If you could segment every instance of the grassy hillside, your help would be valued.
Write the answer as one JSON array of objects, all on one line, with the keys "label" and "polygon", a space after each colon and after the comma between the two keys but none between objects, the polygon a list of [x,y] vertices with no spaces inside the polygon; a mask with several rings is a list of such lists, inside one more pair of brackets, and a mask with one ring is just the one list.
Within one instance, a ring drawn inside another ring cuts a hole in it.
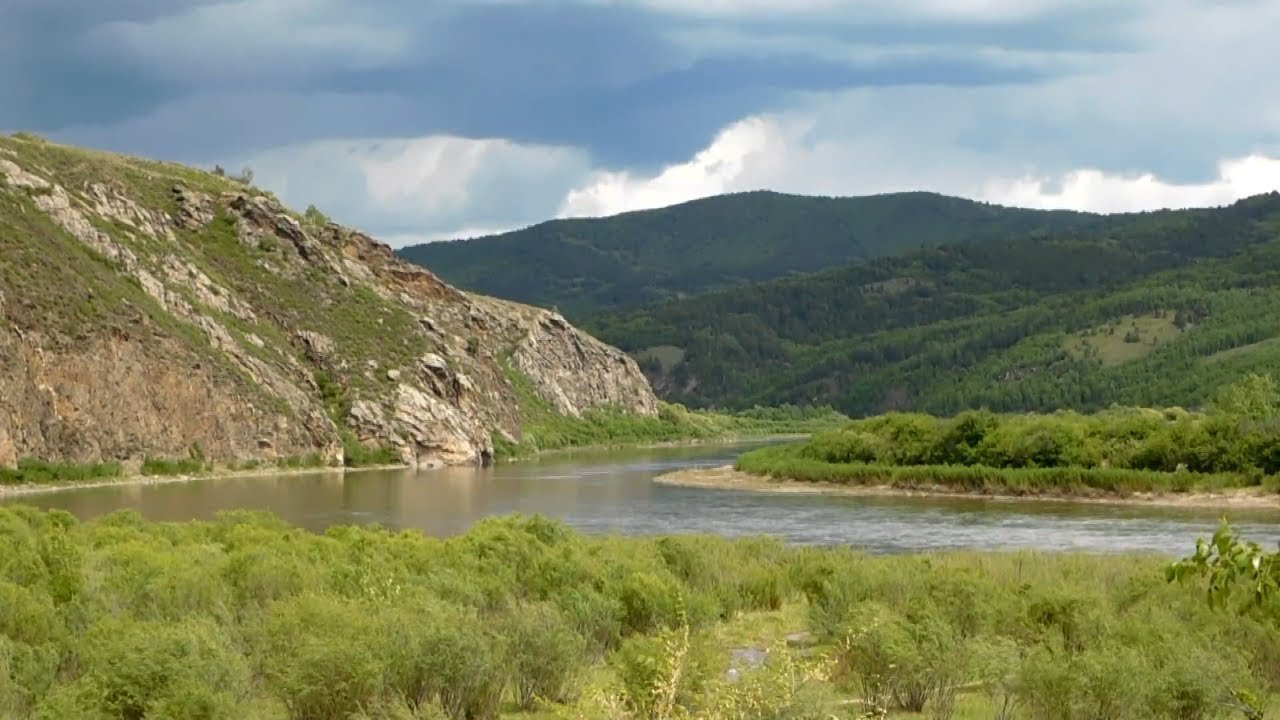
[{"label": "grassy hillside", "polygon": [[693,405],[732,406],[786,402],[831,404],[850,415],[909,408],[947,414],[979,405],[1001,410],[1097,409],[1116,403],[1135,405],[1196,405],[1215,388],[1249,371],[1266,371],[1280,356],[1280,256],[1280,195],[1272,192],[1222,208],[1115,216],[1100,228],[925,249],[811,275],[748,285],[632,312],[600,316],[585,323],[599,335],[636,355],[666,398]]},{"label": "grassy hillside", "polygon": [[400,250],[402,257],[425,266],[460,287],[559,310],[574,320],[602,309],[630,308],[745,282],[772,279],[796,272],[813,272],[852,261],[883,256],[926,246],[1091,226],[1101,220],[1096,215],[1011,209],[928,193],[907,193],[845,198],[805,197],[766,192],[750,192],[707,198],[661,209],[632,212],[608,218],[549,221],[523,230],[471,240],[418,245]]}]

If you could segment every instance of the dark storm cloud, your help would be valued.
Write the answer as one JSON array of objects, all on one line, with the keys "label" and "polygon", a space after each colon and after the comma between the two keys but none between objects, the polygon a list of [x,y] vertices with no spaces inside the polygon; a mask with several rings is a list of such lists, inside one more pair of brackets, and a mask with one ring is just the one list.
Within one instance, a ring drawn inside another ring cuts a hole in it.
[{"label": "dark storm cloud", "polygon": [[[220,158],[278,145],[336,137],[420,136],[437,133],[583,146],[603,162],[643,168],[687,157],[722,127],[745,114],[773,109],[796,92],[904,84],[973,85],[1031,81],[1067,68],[995,63],[975,49],[995,47],[1021,51],[1122,50],[1120,36],[1083,10],[1016,23],[971,23],[959,28],[942,23],[772,21],[694,19],[640,9],[566,3],[427,3],[404,0],[352,3],[329,0],[260,0],[238,3],[191,0],[0,0],[0,12],[10,18],[2,32],[0,86],[13,101],[0,106],[0,128],[29,129],[71,141],[180,159]],[[947,52],[866,60],[826,57],[801,48],[751,48],[753,32],[802,35],[829,45],[857,47],[942,45]],[[700,51],[694,41],[676,42],[675,36],[711,30],[741,33],[746,46]]]}]

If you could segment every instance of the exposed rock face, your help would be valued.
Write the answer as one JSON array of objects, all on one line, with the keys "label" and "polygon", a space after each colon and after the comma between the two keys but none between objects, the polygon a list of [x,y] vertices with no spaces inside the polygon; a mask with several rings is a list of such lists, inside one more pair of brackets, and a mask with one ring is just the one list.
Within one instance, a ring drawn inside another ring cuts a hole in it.
[{"label": "exposed rock face", "polygon": [[[344,434],[366,444],[395,447],[404,463],[427,466],[484,462],[492,458],[494,434],[519,440],[522,416],[511,373],[520,373],[547,402],[568,416],[604,406],[653,415],[658,403],[639,369],[626,355],[578,331],[554,313],[461,292],[422,268],[404,263],[384,244],[333,223],[309,227],[270,197],[250,192],[227,180],[172,166],[93,154],[34,141],[0,137],[0,227],[18,229],[0,263],[0,466],[28,457],[83,462],[114,460],[137,464],[146,456],[179,457],[196,450],[215,462],[317,454],[341,462]],[[39,158],[59,153],[58,168],[79,162],[74,184],[50,172]]]}]

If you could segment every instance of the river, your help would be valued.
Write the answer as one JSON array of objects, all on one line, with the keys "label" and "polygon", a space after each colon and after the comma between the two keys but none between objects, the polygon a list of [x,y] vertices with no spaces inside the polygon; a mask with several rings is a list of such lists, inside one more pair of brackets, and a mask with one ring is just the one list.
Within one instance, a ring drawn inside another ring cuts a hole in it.
[{"label": "river", "polygon": [[[333,524],[378,524],[444,536],[460,533],[485,516],[518,512],[555,516],[586,532],[644,535],[670,533],[769,534],[797,544],[852,545],[874,552],[956,549],[1031,549],[1098,552],[1141,551],[1175,554],[1190,552],[1197,537],[1211,535],[1223,510],[988,500],[973,498],[876,498],[770,494],[672,487],[653,483],[651,478],[674,469],[727,464],[750,444],[574,453],[484,469],[456,468],[418,472],[405,470],[242,477],[161,484],[124,484],[10,498],[6,502],[67,510],[83,520],[128,507],[154,520],[208,519],[224,509],[266,509],[299,526],[320,532]],[[1273,548],[1280,539],[1280,511],[1231,511],[1228,518],[1247,536]]]}]

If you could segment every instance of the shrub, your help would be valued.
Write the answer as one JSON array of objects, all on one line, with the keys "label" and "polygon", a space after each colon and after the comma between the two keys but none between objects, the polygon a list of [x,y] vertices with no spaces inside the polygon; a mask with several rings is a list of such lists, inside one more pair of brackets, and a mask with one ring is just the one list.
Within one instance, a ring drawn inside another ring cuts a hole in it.
[{"label": "shrub", "polygon": [[856,609],[850,621],[841,654],[844,665],[858,677],[864,697],[878,707],[897,707],[909,712],[921,712],[928,706],[942,705],[953,707],[957,684],[967,676],[966,659],[951,627],[935,609],[927,606],[916,609],[914,618],[904,617],[877,603],[868,603]]},{"label": "shrub", "polygon": [[383,663],[395,646],[395,640],[382,635],[386,628],[373,617],[373,607],[352,601],[309,594],[276,603],[267,619],[263,641],[263,673],[271,690],[283,702],[293,720],[323,720],[351,715],[363,707],[372,705],[382,694],[386,684]]},{"label": "shrub", "polygon": [[671,717],[674,707],[690,708],[701,697],[718,666],[713,657],[713,650],[707,638],[694,635],[685,623],[678,627],[666,629],[653,636],[635,636],[627,639],[609,661],[619,680],[623,703],[639,718],[663,719]]},{"label": "shrub", "polygon": [[83,673],[75,682],[63,687],[48,699],[40,711],[46,717],[182,718],[206,720],[239,718],[236,707],[249,691],[249,667],[217,626],[203,621],[185,621],[178,623],[143,622],[120,619],[100,622],[85,636],[79,655]]},{"label": "shrub", "polygon": [[501,633],[510,649],[506,663],[510,671],[518,705],[524,710],[532,710],[539,699],[563,704],[575,698],[585,652],[585,644],[581,636],[577,635],[557,608],[546,603],[521,605],[511,610],[502,626]]}]

